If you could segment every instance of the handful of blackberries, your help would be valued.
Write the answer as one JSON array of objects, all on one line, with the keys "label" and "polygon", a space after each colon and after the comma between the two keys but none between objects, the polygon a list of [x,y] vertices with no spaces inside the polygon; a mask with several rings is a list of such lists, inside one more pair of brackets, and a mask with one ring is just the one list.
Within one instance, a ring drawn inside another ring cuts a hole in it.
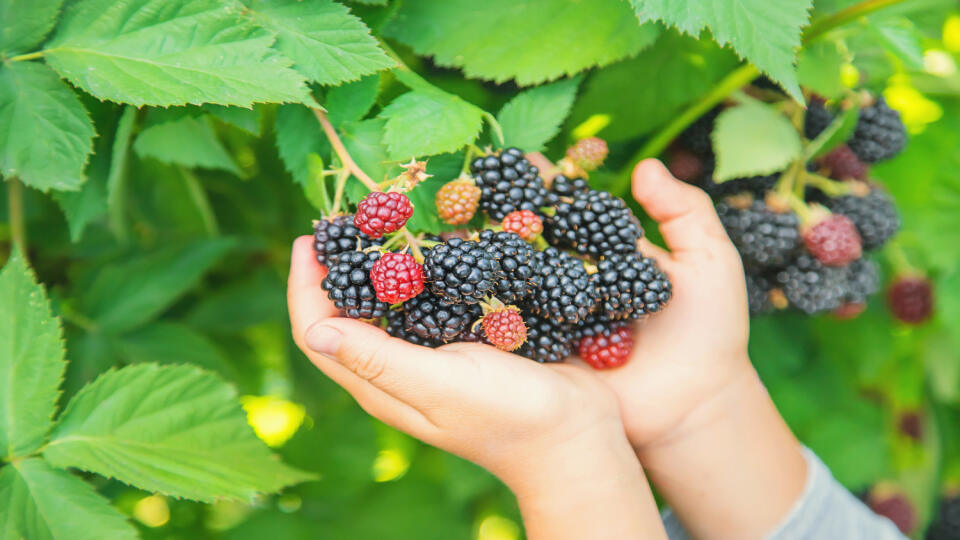
[{"label": "handful of blackberries", "polygon": [[[681,134],[670,149],[669,167],[675,175],[706,190],[714,198],[717,212],[729,236],[738,249],[745,269],[750,309],[753,315],[790,308],[809,314],[831,312],[842,318],[855,316],[863,310],[868,297],[879,288],[878,266],[864,255],[883,246],[899,229],[900,221],[894,202],[881,186],[868,180],[870,164],[898,155],[906,143],[906,131],[897,111],[890,108],[882,98],[869,99],[859,111],[856,127],[845,143],[809,163],[795,163],[788,169],[771,175],[738,178],[717,184],[712,177],[715,159],[710,134],[721,107],[715,108]],[[839,117],[834,106],[814,97],[805,113],[803,125],[797,127],[809,141],[815,139]],[[890,297],[894,305],[900,300]]]},{"label": "handful of blackberries", "polygon": [[606,192],[591,189],[585,177],[605,159],[607,151],[604,141],[593,138],[579,141],[559,164],[562,172],[546,179],[517,147],[477,153],[461,176],[445,184],[436,194],[436,208],[417,208],[419,212],[435,212],[446,223],[462,226],[479,221],[473,218],[479,209],[484,215],[482,227],[460,229],[446,239],[430,235],[415,236],[404,227],[414,210],[404,191],[425,177],[423,164],[412,162],[396,185],[402,188],[372,193],[359,203],[356,214],[333,216],[314,222],[316,258],[330,270],[322,285],[335,305],[348,317],[371,320],[395,337],[430,348],[453,342],[482,342],[539,362],[561,362],[575,351],[597,370],[625,364],[633,344],[628,324],[662,309],[671,297],[671,282],[652,259],[637,251],[643,229],[624,201]]}]

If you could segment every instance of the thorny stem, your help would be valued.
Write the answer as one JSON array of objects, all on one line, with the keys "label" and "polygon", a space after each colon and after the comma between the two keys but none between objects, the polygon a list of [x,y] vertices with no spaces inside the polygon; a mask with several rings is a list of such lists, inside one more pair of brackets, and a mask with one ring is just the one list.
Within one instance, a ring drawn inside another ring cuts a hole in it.
[{"label": "thorny stem", "polygon": [[336,154],[347,171],[363,183],[366,187],[372,191],[380,191],[379,185],[370,178],[354,161],[343,144],[339,136],[327,117],[326,113],[320,109],[314,108],[313,111],[321,125],[323,130],[328,138]]},{"label": "thorny stem", "polygon": [[15,177],[9,177],[7,181],[10,226],[11,230],[11,237],[14,243],[18,245],[23,257],[27,258],[27,238],[25,220],[23,208],[23,185],[19,179]]}]

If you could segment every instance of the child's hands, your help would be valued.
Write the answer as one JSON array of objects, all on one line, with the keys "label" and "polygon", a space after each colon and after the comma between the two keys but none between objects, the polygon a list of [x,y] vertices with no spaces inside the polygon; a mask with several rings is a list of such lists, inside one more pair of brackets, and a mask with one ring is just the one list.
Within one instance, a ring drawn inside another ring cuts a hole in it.
[{"label": "child's hands", "polygon": [[[360,321],[336,317],[336,310],[320,286],[325,270],[315,259],[309,235],[294,243],[288,292],[293,334],[298,345],[317,367],[350,392],[363,408],[377,418],[424,441],[464,457],[492,471],[516,492],[527,521],[528,535],[552,538],[635,538],[642,524],[645,536],[662,527],[645,479],[625,437],[616,399],[608,387],[590,373],[573,365],[539,365],[526,359],[480,344],[452,344],[433,350],[392,338],[380,329]],[[597,522],[616,529],[597,528]]]}]

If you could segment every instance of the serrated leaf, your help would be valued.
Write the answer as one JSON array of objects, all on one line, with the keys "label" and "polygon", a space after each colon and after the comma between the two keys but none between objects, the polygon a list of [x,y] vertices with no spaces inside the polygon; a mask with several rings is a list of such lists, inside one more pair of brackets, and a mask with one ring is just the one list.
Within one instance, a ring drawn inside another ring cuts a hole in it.
[{"label": "serrated leaf", "polygon": [[274,456],[246,423],[234,389],[212,374],[190,366],[163,366],[144,364],[107,372],[83,389],[68,403],[42,455],[56,467],[72,467],[100,474],[151,491],[208,502],[222,497],[250,501],[259,493],[274,492],[288,485],[309,479],[311,475],[286,466]]},{"label": "serrated leaf", "polygon": [[743,57],[780,84],[797,101],[803,102],[803,96],[798,83],[794,66],[796,53],[801,43],[801,29],[807,25],[812,4],[812,0],[782,0],[775,2],[764,0],[630,0],[640,21],[661,21],[693,36],[698,36],[704,28],[709,28],[715,40],[722,45],[728,44]]},{"label": "serrated leaf", "polygon": [[310,109],[301,105],[285,105],[278,108],[275,126],[276,134],[276,143],[279,155],[284,164],[284,168],[291,174],[295,182],[301,185],[306,185],[310,178],[307,163],[308,155],[313,153],[322,157],[330,154],[330,145],[322,131],[319,121]]},{"label": "serrated leaf", "polygon": [[134,142],[133,148],[140,158],[151,158],[168,163],[178,164],[187,167],[199,167],[226,170],[238,176],[242,174],[229,152],[220,141],[208,118],[202,117],[185,116],[179,120],[155,125],[145,129],[140,133]]},{"label": "serrated leaf", "polygon": [[505,104],[498,114],[497,119],[503,131],[506,146],[514,146],[529,152],[544,150],[545,146],[557,133],[563,121],[569,112],[575,97],[580,78],[577,77],[545,85],[522,92]]},{"label": "serrated leaf", "polygon": [[849,54],[842,50],[839,43],[832,41],[818,40],[804,47],[799,53],[797,68],[799,82],[805,87],[815,92],[826,99],[833,99],[841,96],[846,89],[842,79],[842,66],[850,60]]},{"label": "serrated leaf", "polygon": [[60,383],[65,367],[62,333],[59,321],[52,315],[45,291],[37,282],[36,278],[15,247],[10,259],[0,273],[0,318],[0,414],[0,458],[10,458],[27,454],[41,446],[51,426]]},{"label": "serrated leaf", "polygon": [[718,117],[711,136],[716,154],[717,163],[714,177],[716,181],[720,182],[734,178],[768,174],[781,170],[800,155],[801,149],[800,136],[786,117],[772,107],[762,103],[750,100],[738,106],[725,109]]},{"label": "serrated leaf", "polygon": [[55,24],[63,0],[0,0],[0,56],[13,57],[20,53],[28,52],[39,44]]},{"label": "serrated leaf", "polygon": [[332,0],[244,0],[249,9],[248,14],[259,25],[278,36],[274,47],[293,60],[295,68],[310,80],[323,84],[336,84],[357,79],[364,75],[395,66],[395,62],[382,51],[362,21],[350,13],[348,8]]},{"label": "serrated leaf", "polygon": [[[575,103],[569,124],[575,126],[593,117],[602,118],[607,124],[597,134],[610,141],[620,141],[646,134],[667,122],[686,104],[703,95],[719,80],[737,66],[737,57],[731,50],[721,48],[710,40],[699,40],[670,31],[664,33],[653,46],[633,58],[605,67],[590,76]],[[638,74],[656,73],[639,83]]]},{"label": "serrated leaf", "polygon": [[0,63],[0,173],[8,177],[17,176],[27,184],[43,191],[50,189],[75,190],[84,182],[83,170],[93,146],[94,128],[87,112],[73,91],[51,70],[43,64],[31,62]]},{"label": "serrated leaf", "polygon": [[40,459],[32,458],[4,467],[0,472],[0,537],[5,539],[58,540],[130,540],[138,538],[136,530],[119,511],[112,507],[108,501],[82,480],[65,471],[56,470]]},{"label": "serrated leaf", "polygon": [[[364,171],[376,182],[381,182],[397,173],[398,168],[389,157],[384,141],[384,135],[387,122],[380,118],[372,118],[363,121],[346,123],[338,127],[339,134],[348,152],[358,165]],[[345,191],[348,202],[357,203],[370,191],[361,182],[355,179],[348,179]]]},{"label": "serrated leaf", "polygon": [[430,91],[415,90],[402,95],[393,101],[378,116],[386,120],[385,130],[383,140],[387,147],[389,158],[396,160],[408,160],[412,157],[426,156],[455,151],[476,139],[482,126],[482,110],[458,97],[438,90]]},{"label": "serrated leaf", "polygon": [[375,103],[379,90],[380,77],[378,73],[363,78],[358,81],[345,84],[330,89],[327,93],[325,105],[328,116],[332,124],[339,125],[345,122],[357,121],[363,118]]},{"label": "serrated leaf", "polygon": [[522,2],[511,0],[490,0],[479,3],[472,0],[449,0],[442,2],[427,0],[408,0],[403,3],[396,16],[384,29],[384,33],[413,48],[417,54],[432,56],[438,65],[462,68],[468,77],[488,79],[501,82],[514,78],[519,85],[530,85],[573,74],[593,66],[604,65],[635,54],[652,43],[659,33],[659,28],[653,24],[638,25],[628,6],[620,0],[595,0],[580,2],[561,0],[534,0]]},{"label": "serrated leaf", "polygon": [[151,320],[168,307],[195,284],[204,273],[236,244],[232,239],[221,238],[201,241],[186,245],[171,245],[153,252],[107,266],[81,297],[84,313],[95,321],[99,329],[107,333],[119,333],[130,330]]},{"label": "serrated leaf", "polygon": [[303,76],[291,69],[289,60],[271,50],[274,37],[244,20],[236,4],[212,0],[79,0],[66,9],[53,37],[46,47],[44,57],[61,75],[98,98],[137,105],[174,105],[212,103],[250,107],[254,102],[310,102]]}]

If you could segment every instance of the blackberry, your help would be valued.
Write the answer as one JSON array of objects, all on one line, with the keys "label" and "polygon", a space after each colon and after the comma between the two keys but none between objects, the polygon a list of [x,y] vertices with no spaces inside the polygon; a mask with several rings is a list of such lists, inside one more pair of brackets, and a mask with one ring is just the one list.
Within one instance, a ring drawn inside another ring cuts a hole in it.
[{"label": "blackberry", "polygon": [[431,348],[435,348],[441,345],[441,342],[429,338],[425,338],[413,332],[406,329],[404,309],[391,310],[386,313],[386,324],[385,331],[390,335],[413,344]]},{"label": "blackberry", "polygon": [[425,259],[423,267],[427,288],[448,303],[460,303],[475,304],[494,292],[498,281],[502,278],[501,270],[493,254],[484,249],[478,242],[466,241],[459,238],[453,238],[432,248],[424,255]]},{"label": "blackberry", "polygon": [[953,496],[943,496],[940,501],[937,514],[928,528],[925,537],[926,540],[955,540],[960,537],[960,496],[955,495]]},{"label": "blackberry", "polygon": [[877,187],[872,187],[866,196],[847,195],[830,199],[827,203],[828,208],[834,213],[844,215],[851,219],[861,237],[863,249],[875,249],[881,246],[895,234],[900,226],[900,219],[892,199],[881,189]]},{"label": "blackberry", "polygon": [[747,271],[745,275],[749,310],[751,315],[759,315],[767,313],[776,309],[771,300],[771,293],[775,287],[775,282],[765,273]]},{"label": "blackberry", "polygon": [[852,262],[842,269],[845,271],[844,290],[842,302],[846,303],[865,304],[869,296],[873,295],[878,289],[880,284],[878,268],[876,264],[870,260],[862,258]]},{"label": "blackberry", "polygon": [[643,236],[643,232],[636,218],[623,200],[607,192],[594,190],[589,190],[573,194],[571,198],[561,200],[555,207],[555,215],[545,218],[544,237],[554,246],[574,249],[578,253],[596,258],[604,255],[616,253],[629,253],[636,250],[637,240]]},{"label": "blackberry", "polygon": [[462,334],[470,329],[474,322],[480,319],[482,312],[478,304],[447,304],[435,295],[425,292],[409,300],[403,304],[404,319],[404,329],[422,338],[437,342],[445,343],[457,340]]},{"label": "blackberry", "polygon": [[532,246],[515,233],[502,231],[483,230],[479,235],[479,246],[495,258],[502,272],[501,277],[495,284],[496,298],[508,304],[516,303],[530,295],[539,282],[538,263],[534,256],[536,252]]},{"label": "blackberry", "polygon": [[542,363],[562,362],[571,354],[575,341],[574,329],[572,325],[560,323],[527,312],[523,317],[527,328],[527,340],[516,353],[529,359]]},{"label": "blackberry", "polygon": [[813,98],[808,105],[804,119],[804,134],[807,139],[813,140],[831,124],[834,118],[832,113],[826,107],[824,100],[817,98]]},{"label": "blackberry", "polygon": [[721,183],[715,183],[710,177],[703,188],[714,198],[720,198],[736,194],[747,192],[758,198],[763,198],[765,194],[773,189],[780,177],[780,172],[771,174],[748,177],[735,178]]},{"label": "blackberry", "polygon": [[824,156],[821,160],[822,164],[829,172],[829,177],[838,180],[846,180],[850,179],[863,180],[867,177],[868,166],[846,145],[841,145],[836,148]]},{"label": "blackberry", "polygon": [[713,156],[711,136],[715,123],[716,119],[722,110],[723,106],[716,106],[688,126],[678,137],[685,147],[697,154],[701,156]]},{"label": "blackberry", "polygon": [[540,214],[540,208],[547,205],[548,195],[543,180],[539,175],[539,170],[524,157],[523,152],[516,148],[507,148],[498,155],[491,155],[476,158],[471,164],[470,168],[481,191],[480,207],[494,220],[500,221],[508,214],[516,210],[529,210]]},{"label": "blackberry", "polygon": [[382,317],[389,307],[387,303],[378,300],[370,275],[371,270],[376,262],[380,259],[381,253],[374,251],[368,252],[352,251],[339,254],[331,259],[328,268],[329,272],[322,282],[321,286],[323,290],[327,291],[329,299],[334,303],[336,307],[344,311],[347,317],[366,319]]},{"label": "blackberry", "polygon": [[616,329],[622,326],[626,326],[630,322],[625,320],[617,320],[609,319],[599,314],[593,314],[588,317],[577,326],[574,333],[575,340],[579,340],[583,337],[590,337],[600,335],[612,329]]},{"label": "blackberry", "polygon": [[572,179],[562,174],[558,174],[553,178],[550,190],[553,195],[571,197],[578,193],[584,192],[590,189],[588,182],[584,178],[578,177]]},{"label": "blackberry", "polygon": [[577,323],[583,319],[597,307],[598,295],[583,261],[552,247],[535,254],[540,280],[528,303],[529,309],[539,315],[561,323]]},{"label": "blackberry", "polygon": [[855,131],[847,143],[851,150],[864,162],[873,163],[892,157],[901,151],[906,143],[906,131],[898,112],[890,108],[881,96],[874,104],[860,110],[858,122]]},{"label": "blackberry", "polygon": [[929,279],[922,275],[905,274],[895,278],[887,290],[889,306],[895,319],[908,324],[919,324],[929,319],[933,314],[935,300],[934,295],[933,284]]},{"label": "blackberry", "polygon": [[724,202],[717,204],[716,211],[728,235],[737,248],[745,265],[759,267],[781,266],[787,263],[802,245],[802,239],[799,231],[800,219],[794,212],[774,212],[763,200],[754,200],[748,208],[741,209]]},{"label": "blackberry", "polygon": [[672,296],[672,286],[668,278],[659,268],[654,260],[636,253],[611,255],[599,261],[597,265],[597,272],[591,276],[601,298],[600,314],[609,319],[639,318],[646,314],[658,312]]},{"label": "blackberry", "polygon": [[314,247],[318,262],[326,266],[329,260],[339,254],[345,252],[361,250],[379,243],[362,232],[353,224],[354,218],[353,214],[334,217],[314,221]]},{"label": "blackberry", "polygon": [[841,304],[845,294],[845,284],[846,272],[844,268],[826,266],[811,255],[804,253],[776,274],[777,284],[781,287],[790,305],[808,314],[812,314],[835,309]]}]

